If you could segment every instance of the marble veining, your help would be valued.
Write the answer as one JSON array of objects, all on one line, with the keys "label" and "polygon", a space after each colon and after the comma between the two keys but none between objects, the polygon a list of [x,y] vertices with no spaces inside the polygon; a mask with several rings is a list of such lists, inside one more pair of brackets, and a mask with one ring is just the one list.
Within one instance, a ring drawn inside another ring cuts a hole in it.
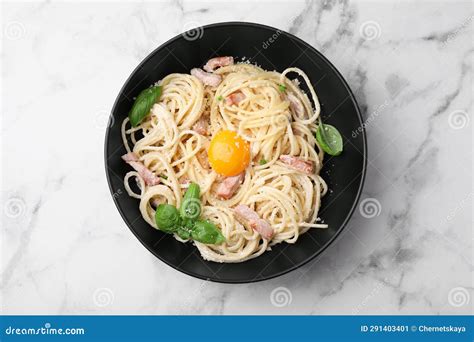
[{"label": "marble veining", "polygon": [[[472,314],[473,293],[472,214],[472,42],[474,13],[471,2],[328,1],[204,1],[25,3],[2,3],[2,110],[1,137],[2,141],[1,309],[4,314]],[[345,231],[320,258],[285,276],[256,284],[228,285],[201,281],[180,273],[157,260],[130,233],[111,200],[104,173],[103,143],[110,110],[118,91],[134,67],[159,44],[186,29],[220,21],[248,21],[271,25],[300,37],[324,53],[346,78],[357,98],[364,117],[369,146],[368,172],[361,202]]]}]

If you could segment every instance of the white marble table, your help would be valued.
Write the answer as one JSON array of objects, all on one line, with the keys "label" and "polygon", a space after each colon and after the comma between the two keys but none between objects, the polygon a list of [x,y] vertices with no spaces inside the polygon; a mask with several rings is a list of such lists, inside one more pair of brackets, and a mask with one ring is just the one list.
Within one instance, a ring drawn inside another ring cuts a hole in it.
[{"label": "white marble table", "polygon": [[[5,314],[466,314],[472,312],[473,293],[472,216],[472,104],[473,10],[471,2],[350,2],[344,1],[284,2],[168,2],[48,3],[4,3],[2,21],[2,142],[1,311]],[[128,230],[111,200],[104,173],[103,146],[107,116],[120,87],[136,65],[159,44],[187,28],[215,22],[239,20],[267,24],[295,34],[323,52],[343,74],[354,91],[366,119],[369,148],[368,174],[362,198],[366,205],[357,209],[346,231],[321,258],[289,274],[266,282],[244,285],[229,285],[205,282],[177,272],[151,255]]]}]

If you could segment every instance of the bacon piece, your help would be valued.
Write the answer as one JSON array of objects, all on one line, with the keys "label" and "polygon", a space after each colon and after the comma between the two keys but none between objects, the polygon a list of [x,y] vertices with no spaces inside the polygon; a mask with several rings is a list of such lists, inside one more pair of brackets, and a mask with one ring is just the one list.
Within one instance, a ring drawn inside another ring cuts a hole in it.
[{"label": "bacon piece", "polygon": [[196,157],[203,168],[208,169],[212,168],[211,167],[209,163],[207,152],[206,150],[202,150],[196,154]]},{"label": "bacon piece", "polygon": [[138,157],[135,153],[131,152],[122,156],[122,159],[130,165],[144,180],[146,185],[151,186],[158,185],[160,182],[160,177],[154,175],[154,173],[150,170],[140,161],[139,161]]},{"label": "bacon piece", "polygon": [[133,152],[130,152],[122,156],[122,158],[126,163],[133,161],[138,162],[139,160],[138,156]]},{"label": "bacon piece", "polygon": [[218,196],[224,199],[228,199],[232,197],[244,178],[244,173],[234,176],[230,177],[226,177],[219,185],[217,189],[217,196]]},{"label": "bacon piece", "polygon": [[204,85],[208,85],[212,87],[216,87],[221,83],[222,79],[223,78],[219,75],[206,72],[199,68],[195,68],[191,70],[191,75],[192,75],[198,78]]},{"label": "bacon piece", "polygon": [[208,121],[206,117],[201,116],[194,124],[192,128],[195,131],[202,135],[207,135],[208,133],[207,128],[208,130]]},{"label": "bacon piece", "polygon": [[237,220],[244,225],[256,231],[264,238],[268,240],[272,238],[274,232],[272,227],[270,225],[266,220],[260,218],[256,212],[245,205],[239,205],[234,208],[234,213]]},{"label": "bacon piece", "polygon": [[240,91],[238,91],[231,94],[227,97],[226,98],[226,104],[229,105],[237,104],[246,98],[245,94]]},{"label": "bacon piece", "polygon": [[299,117],[303,117],[304,113],[304,109],[303,105],[299,99],[293,94],[292,93],[288,93],[287,96],[287,98],[290,103],[290,107],[295,114]]},{"label": "bacon piece", "polygon": [[235,64],[234,63],[234,59],[230,56],[225,56],[227,57],[216,57],[211,59],[204,65],[203,69],[207,71],[207,72],[211,72],[220,67],[226,66]]},{"label": "bacon piece", "polygon": [[191,183],[191,181],[186,177],[182,177],[179,181],[179,183],[185,187],[188,187]]},{"label": "bacon piece", "polygon": [[310,175],[313,173],[313,162],[304,160],[301,158],[288,155],[281,155],[280,158],[281,161],[286,164],[291,168],[296,170],[307,174]]}]

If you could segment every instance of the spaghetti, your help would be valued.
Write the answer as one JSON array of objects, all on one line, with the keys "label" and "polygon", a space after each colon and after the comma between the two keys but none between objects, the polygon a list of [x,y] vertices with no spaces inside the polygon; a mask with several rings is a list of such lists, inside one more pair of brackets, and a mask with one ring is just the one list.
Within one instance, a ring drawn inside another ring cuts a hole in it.
[{"label": "spaghetti", "polygon": [[[150,115],[136,127],[131,127],[128,118],[122,122],[122,137],[127,152],[133,153],[153,177],[159,177],[159,184],[149,182],[140,170],[131,171],[126,174],[124,181],[125,188],[129,195],[140,200],[140,212],[147,223],[157,229],[154,217],[156,205],[166,203],[179,206],[184,193],[191,182],[197,183],[201,188],[202,217],[214,223],[221,231],[226,241],[218,245],[194,242],[204,259],[217,262],[240,262],[257,257],[274,245],[282,242],[295,243],[299,236],[311,228],[326,228],[326,224],[318,223],[318,213],[322,197],[327,191],[326,184],[319,174],[324,154],[313,134],[320,123],[320,107],[317,96],[306,74],[301,69],[289,68],[281,73],[266,71],[256,66],[243,63],[228,63],[215,69],[184,74],[170,74],[157,83],[163,88],[159,101],[153,105]],[[250,145],[250,163],[241,174],[238,183],[233,184],[230,196],[221,195],[219,189],[227,177],[216,172],[209,164],[208,153],[212,138],[223,130],[235,132]],[[235,207],[243,206],[269,224],[273,230],[270,238],[266,238],[253,226],[239,219]],[[287,77],[288,73],[296,73],[306,82],[313,103],[300,88],[298,82]],[[130,178],[136,178],[139,191],[135,191],[130,184]],[[179,241],[187,241],[174,234]],[[205,77],[215,77],[211,81]]]}]

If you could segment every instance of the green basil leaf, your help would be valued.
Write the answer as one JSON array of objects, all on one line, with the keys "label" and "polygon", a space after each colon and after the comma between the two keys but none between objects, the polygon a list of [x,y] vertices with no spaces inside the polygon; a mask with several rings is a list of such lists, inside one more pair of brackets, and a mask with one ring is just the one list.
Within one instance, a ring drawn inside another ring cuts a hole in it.
[{"label": "green basil leaf", "polygon": [[199,185],[195,183],[191,183],[188,188],[183,198],[182,203],[180,207],[180,213],[183,219],[191,220],[193,221],[198,219],[201,213],[200,189]]},{"label": "green basil leaf", "polygon": [[225,238],[217,227],[217,226],[210,222],[205,220],[199,220],[194,223],[194,227],[192,228],[191,235],[194,240],[202,243],[209,244],[220,244],[225,242]]},{"label": "green basil leaf", "polygon": [[191,198],[198,199],[200,198],[200,188],[198,184],[194,183],[190,183],[190,184],[188,188],[183,197],[183,199],[187,199]]},{"label": "green basil leaf", "polygon": [[343,150],[343,143],[342,138],[338,130],[334,126],[326,124],[321,123],[318,128],[316,134],[316,139],[323,151],[331,155],[336,156],[340,154]]},{"label": "green basil leaf", "polygon": [[142,91],[137,97],[135,101],[129,114],[129,119],[133,127],[138,126],[141,122],[149,113],[154,103],[156,103],[161,95],[162,87],[160,86],[153,86]]},{"label": "green basil leaf", "polygon": [[185,226],[181,226],[177,229],[176,233],[180,238],[185,239],[190,239],[191,237],[191,229]]},{"label": "green basil leaf", "polygon": [[167,233],[172,233],[176,232],[178,228],[182,225],[182,220],[176,207],[172,205],[166,204],[159,204],[156,210],[155,217],[155,221],[159,229]]}]

